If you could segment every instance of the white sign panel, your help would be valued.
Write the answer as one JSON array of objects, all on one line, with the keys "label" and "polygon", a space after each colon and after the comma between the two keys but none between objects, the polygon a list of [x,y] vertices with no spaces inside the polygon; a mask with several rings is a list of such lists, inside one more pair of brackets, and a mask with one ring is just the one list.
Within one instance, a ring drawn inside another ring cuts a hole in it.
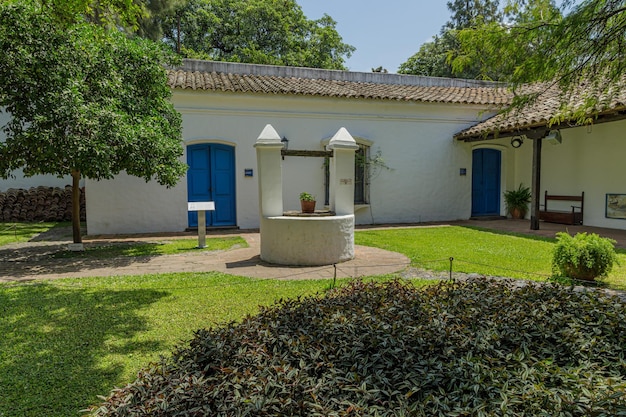
[{"label": "white sign panel", "polygon": [[188,211],[198,211],[215,210],[215,205],[213,201],[209,201],[207,202],[188,202]]}]

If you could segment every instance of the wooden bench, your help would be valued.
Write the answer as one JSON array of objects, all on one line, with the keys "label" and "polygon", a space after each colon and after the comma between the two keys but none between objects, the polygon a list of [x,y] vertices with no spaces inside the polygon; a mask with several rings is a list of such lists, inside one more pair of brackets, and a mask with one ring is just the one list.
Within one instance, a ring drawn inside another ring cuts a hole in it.
[{"label": "wooden bench", "polygon": [[[543,209],[539,211],[539,219],[547,222],[574,225],[583,225],[584,201],[584,191],[580,196],[564,195],[550,195],[546,189],[545,193]],[[581,204],[577,205],[571,205],[571,211],[550,209],[548,206],[548,201],[562,201],[577,202]]]}]

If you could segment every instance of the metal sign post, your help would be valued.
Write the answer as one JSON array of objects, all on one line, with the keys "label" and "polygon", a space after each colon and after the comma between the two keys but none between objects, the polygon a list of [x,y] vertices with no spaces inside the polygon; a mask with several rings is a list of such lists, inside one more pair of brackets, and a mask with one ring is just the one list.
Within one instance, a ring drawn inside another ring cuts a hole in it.
[{"label": "metal sign post", "polygon": [[188,211],[198,211],[198,248],[206,248],[206,210],[213,211],[216,209],[213,200],[208,202],[188,202]]}]

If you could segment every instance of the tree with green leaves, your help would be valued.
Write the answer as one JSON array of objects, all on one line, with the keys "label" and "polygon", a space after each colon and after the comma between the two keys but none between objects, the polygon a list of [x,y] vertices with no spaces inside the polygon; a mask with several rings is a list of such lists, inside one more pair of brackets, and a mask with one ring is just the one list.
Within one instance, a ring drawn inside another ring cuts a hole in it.
[{"label": "tree with green leaves", "polygon": [[[564,101],[569,93],[581,90],[581,84],[587,93],[583,104],[579,109],[579,116],[595,106],[599,98],[609,99],[624,86],[624,76],[626,69],[626,0],[585,0],[575,5],[573,0],[565,0],[561,6],[563,15],[550,0],[509,0],[506,10],[514,16],[508,25],[490,23],[459,31],[459,40],[462,52],[453,62],[454,67],[460,70],[469,62],[475,62],[480,53],[480,65],[482,69],[504,66],[505,79],[517,87],[530,82],[546,82],[546,88],[557,83],[565,94]],[[521,105],[536,98],[542,90],[538,90],[533,94],[518,95],[517,102]],[[480,44],[489,46],[477,53]]]},{"label": "tree with green leaves", "polygon": [[188,0],[0,0],[0,2],[5,4],[22,2],[29,3],[51,17],[57,25],[66,26],[85,21],[109,28],[120,28],[129,33],[157,41],[162,40],[163,30],[161,26],[163,19],[168,13],[172,13],[175,9],[183,6]]},{"label": "tree with green leaves", "polygon": [[419,51],[413,55],[405,62],[400,65],[398,72],[402,74],[407,74],[425,76],[448,77],[454,77],[451,65],[448,64],[448,54],[455,46],[456,40],[452,31],[448,30],[434,37],[432,41],[423,43],[420,47]]},{"label": "tree with green leaves", "polygon": [[6,138],[0,145],[0,176],[7,179],[15,169],[23,169],[24,175],[47,174],[59,176],[71,175],[73,180],[73,221],[74,243],[80,243],[79,182],[82,177],[98,180],[111,178],[123,171],[146,180],[155,180],[166,186],[173,186],[186,172],[187,166],[179,160],[183,153],[181,119],[170,101],[171,94],[164,65],[176,63],[161,45],[142,39],[129,39],[118,30],[108,31],[99,26],[86,23],[73,24],[63,27],[56,25],[54,18],[31,5],[5,3],[0,6],[0,86],[0,107],[12,116],[3,129]]},{"label": "tree with green leaves", "polygon": [[471,27],[478,22],[495,22],[500,21],[502,16],[499,10],[499,0],[455,0],[447,2],[447,6],[452,14],[451,19],[444,25],[444,29],[458,30]]},{"label": "tree with green leaves", "polygon": [[1,5],[21,3],[27,3],[38,9],[41,13],[45,13],[54,21],[55,25],[60,25],[65,26],[74,24],[85,20],[91,23],[111,27],[119,25],[131,27],[136,27],[138,20],[146,15],[146,5],[142,3],[147,0],[33,0],[0,0]]},{"label": "tree with green leaves", "polygon": [[[471,27],[479,22],[498,22],[503,18],[499,10],[499,0],[455,0],[447,2],[447,6],[452,14],[451,18],[442,28],[439,35],[434,36],[432,41],[424,43],[417,52],[406,61],[400,65],[398,72],[402,74],[408,74],[428,76],[464,78],[474,79],[479,78],[481,68],[477,65],[470,63],[461,67],[453,68],[451,61],[458,52],[460,47],[457,37],[457,32],[465,28]],[[492,73],[490,78],[497,79],[500,74]]]},{"label": "tree with green leaves", "polygon": [[562,14],[552,0],[529,0],[519,4],[507,3],[505,10],[506,21],[478,22],[472,27],[462,29],[457,32],[458,51],[454,57],[449,58],[454,72],[464,72],[469,65],[478,72],[478,78],[489,79],[491,74],[496,73],[501,74],[501,80],[509,80],[515,73],[518,67],[523,66],[528,57],[538,45],[538,39],[529,39],[530,32],[520,33],[516,38],[518,42],[515,48],[510,49],[502,48],[503,40],[507,37],[507,33],[515,28],[530,25],[537,25],[537,30],[552,30],[553,25],[562,19]]},{"label": "tree with green leaves", "polygon": [[132,25],[129,30],[140,36],[155,41],[161,41],[164,35],[163,22],[169,16],[175,15],[176,11],[184,6],[188,0],[135,0],[143,7],[144,13],[139,17],[136,28]]},{"label": "tree with green leaves", "polygon": [[344,69],[345,58],[350,57],[355,48],[344,43],[336,28],[336,23],[328,14],[317,20],[308,20],[295,0],[190,0],[182,7],[177,9],[164,19],[163,24],[166,42],[175,50],[179,50],[184,57],[235,62],[337,69]]}]

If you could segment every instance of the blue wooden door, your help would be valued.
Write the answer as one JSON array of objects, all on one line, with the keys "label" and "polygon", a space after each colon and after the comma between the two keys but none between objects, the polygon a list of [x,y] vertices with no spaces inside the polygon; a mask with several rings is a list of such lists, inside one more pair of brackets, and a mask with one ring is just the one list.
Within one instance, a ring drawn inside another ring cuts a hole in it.
[{"label": "blue wooden door", "polygon": [[[215,211],[206,212],[206,226],[236,226],[235,168],[235,162],[234,147],[218,144],[200,144],[187,147],[187,161],[189,168],[187,177],[188,185],[188,201],[215,201]],[[188,223],[190,227],[197,227],[197,212],[189,212]]]},{"label": "blue wooden door", "polygon": [[472,216],[479,216],[500,215],[501,152],[493,149],[477,149],[473,151],[472,174]]}]

